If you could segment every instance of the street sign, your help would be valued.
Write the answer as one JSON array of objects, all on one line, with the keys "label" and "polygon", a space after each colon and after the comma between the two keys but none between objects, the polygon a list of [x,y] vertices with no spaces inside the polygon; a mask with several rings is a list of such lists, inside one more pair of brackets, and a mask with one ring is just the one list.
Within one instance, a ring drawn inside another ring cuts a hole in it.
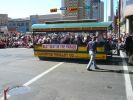
[{"label": "street sign", "polygon": [[67,10],[70,12],[74,12],[78,11],[78,7],[69,7]]},{"label": "street sign", "polygon": [[60,10],[67,10],[67,7],[61,7]]}]

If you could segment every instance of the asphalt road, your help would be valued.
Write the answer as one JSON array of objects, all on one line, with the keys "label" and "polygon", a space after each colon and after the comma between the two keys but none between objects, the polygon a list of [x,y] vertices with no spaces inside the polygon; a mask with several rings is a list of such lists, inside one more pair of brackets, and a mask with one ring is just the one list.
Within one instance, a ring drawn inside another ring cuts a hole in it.
[{"label": "asphalt road", "polygon": [[86,68],[88,61],[76,60],[70,61],[72,60],[49,60],[41,61],[36,57],[34,57],[32,49],[20,48],[12,48],[10,49],[0,49],[0,100],[2,100],[3,93],[4,89],[9,88],[8,93],[7,91],[8,96],[8,100],[132,100],[133,94],[132,88],[133,78],[133,66],[128,66],[121,57],[114,56],[113,59],[109,59],[111,60],[105,62],[101,61],[97,61],[97,64],[99,68],[100,66],[100,70],[92,71],[87,71]]}]

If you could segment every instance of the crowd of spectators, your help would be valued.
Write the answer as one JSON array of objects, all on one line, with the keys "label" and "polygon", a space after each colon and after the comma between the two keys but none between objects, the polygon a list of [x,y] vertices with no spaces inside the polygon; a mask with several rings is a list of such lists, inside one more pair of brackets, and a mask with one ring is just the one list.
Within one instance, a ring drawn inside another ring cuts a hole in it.
[{"label": "crowd of spectators", "polygon": [[43,35],[39,36],[41,35],[36,35],[34,39],[36,44],[43,44],[41,43],[46,44],[75,44],[84,45],[90,37],[89,35],[87,39],[84,39],[87,37],[84,36],[85,34],[84,35],[82,34],[79,35],[74,33],[65,33],[67,34],[62,33],[64,34],[58,33],[59,34],[54,33]]},{"label": "crowd of spectators", "polygon": [[114,48],[119,47],[117,48],[124,46],[127,35],[128,34],[120,34],[120,36],[116,35],[118,34],[113,33],[109,33],[107,34],[103,32],[103,33],[78,33],[69,32],[64,34],[60,33],[53,33],[42,35],[36,35],[34,39],[36,41],[33,41],[37,44],[74,44],[83,45],[87,45],[87,44],[91,39],[91,37],[95,35],[97,38],[96,42],[97,41],[99,43],[104,43],[104,44],[106,43],[111,45],[111,48]]},{"label": "crowd of spectators", "polygon": [[32,35],[18,35],[20,36],[6,34],[2,34],[0,37],[0,48],[20,48],[18,47],[25,48],[29,48],[33,46],[33,40]]},{"label": "crowd of spectators", "polygon": [[[64,33],[66,32],[61,32],[59,33],[52,33],[36,34],[34,37],[34,43],[37,44],[74,44],[83,45],[87,45],[87,44],[91,39],[91,37],[95,35],[97,37],[97,41],[98,43],[102,43],[108,48],[113,48],[111,49],[118,47],[119,49],[124,46],[126,38],[129,35],[125,33],[120,34],[119,38],[118,35],[111,33],[106,34],[106,33],[102,32],[104,33],[89,33],[89,35],[86,31],[86,33],[80,33],[68,32]],[[20,47],[29,48],[33,47],[33,36],[30,34],[26,35],[28,34],[23,34],[18,36],[14,35],[10,35],[6,34],[7,35],[2,35],[0,39],[0,48],[16,48]],[[106,43],[107,45],[104,44]]]}]

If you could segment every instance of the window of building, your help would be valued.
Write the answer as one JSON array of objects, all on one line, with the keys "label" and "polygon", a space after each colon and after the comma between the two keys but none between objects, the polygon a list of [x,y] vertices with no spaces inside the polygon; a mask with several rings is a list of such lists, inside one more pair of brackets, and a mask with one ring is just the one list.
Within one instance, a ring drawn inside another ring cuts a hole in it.
[{"label": "window of building", "polygon": [[26,32],[29,32],[29,28],[26,28]]},{"label": "window of building", "polygon": [[14,26],[16,26],[16,24],[14,23],[11,24]]},{"label": "window of building", "polygon": [[20,23],[17,23],[17,26],[20,26]]},{"label": "window of building", "polygon": [[29,24],[30,23],[26,22],[26,26],[29,26]]},{"label": "window of building", "polygon": [[21,26],[24,26],[24,23],[21,23]]}]

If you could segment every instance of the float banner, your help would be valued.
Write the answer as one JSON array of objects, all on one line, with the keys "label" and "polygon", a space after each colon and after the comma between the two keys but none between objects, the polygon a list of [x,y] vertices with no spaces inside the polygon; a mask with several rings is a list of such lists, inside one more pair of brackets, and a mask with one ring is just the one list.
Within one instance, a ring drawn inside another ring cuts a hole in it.
[{"label": "float banner", "polygon": [[77,45],[75,44],[42,44],[42,48],[46,50],[63,50],[72,51],[76,51],[77,49]]}]

